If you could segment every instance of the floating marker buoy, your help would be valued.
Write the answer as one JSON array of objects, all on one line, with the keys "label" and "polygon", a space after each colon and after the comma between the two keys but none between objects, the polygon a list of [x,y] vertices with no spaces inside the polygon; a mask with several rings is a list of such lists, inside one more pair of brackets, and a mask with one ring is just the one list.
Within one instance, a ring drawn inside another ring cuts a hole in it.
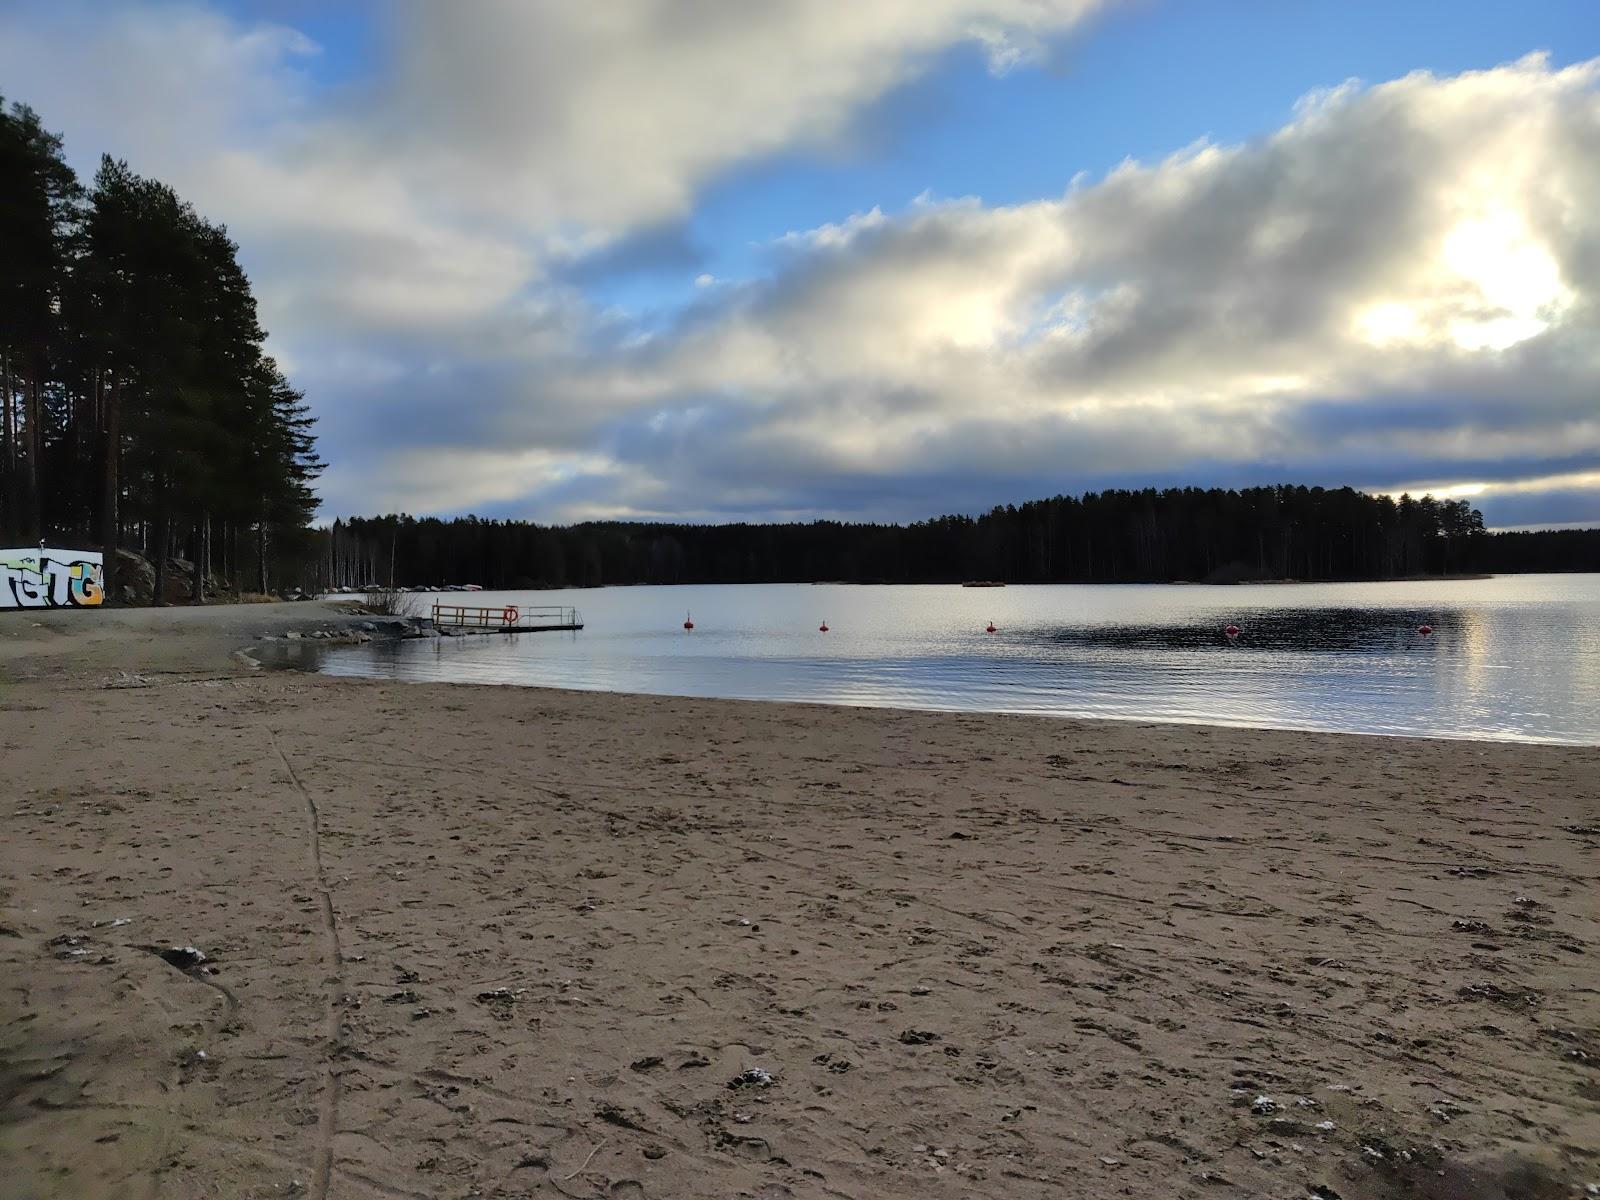
[{"label": "floating marker buoy", "polygon": [[1229,624],[1223,631],[1228,638],[1232,639],[1238,637],[1241,631],[1237,625]]},{"label": "floating marker buoy", "polygon": [[829,627],[825,620],[819,627],[819,632],[824,633],[829,632]]},{"label": "floating marker buoy", "polygon": [[1417,628],[1418,634],[1425,636],[1429,635],[1433,632],[1433,628],[1430,625],[1424,624]]},{"label": "floating marker buoy", "polygon": [[996,627],[991,620],[986,627],[986,632],[992,634],[997,632]]},{"label": "floating marker buoy", "polygon": [[691,631],[695,628],[694,624],[689,613],[686,613],[686,618],[683,624],[684,630]]}]

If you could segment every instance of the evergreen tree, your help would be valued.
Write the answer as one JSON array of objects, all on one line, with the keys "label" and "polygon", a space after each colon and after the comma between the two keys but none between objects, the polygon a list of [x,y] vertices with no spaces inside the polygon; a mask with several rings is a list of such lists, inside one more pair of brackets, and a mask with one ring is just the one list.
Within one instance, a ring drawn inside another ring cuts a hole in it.
[{"label": "evergreen tree", "polygon": [[24,105],[6,106],[0,98],[0,248],[0,365],[4,394],[0,420],[5,480],[0,499],[11,516],[11,524],[30,542],[41,532],[48,393],[63,344],[60,311],[68,276],[81,195],[77,179],[62,157],[62,139],[44,129],[36,112]]},{"label": "evergreen tree", "polygon": [[[264,338],[251,289],[227,230],[202,218],[167,185],[139,176],[126,163],[103,157],[87,201],[61,157],[61,139],[45,132],[30,109],[0,110],[0,236],[9,253],[0,262],[0,351],[4,357],[4,444],[0,465],[0,539],[49,537],[101,545],[112,585],[118,548],[132,543],[155,565],[157,598],[167,595],[169,558],[182,553],[191,560],[190,598],[199,603],[219,560],[236,587],[247,580],[265,586],[268,544],[310,550],[304,528],[317,507],[310,485],[320,470],[305,401],[263,353]],[[256,547],[247,572],[241,541]]]}]

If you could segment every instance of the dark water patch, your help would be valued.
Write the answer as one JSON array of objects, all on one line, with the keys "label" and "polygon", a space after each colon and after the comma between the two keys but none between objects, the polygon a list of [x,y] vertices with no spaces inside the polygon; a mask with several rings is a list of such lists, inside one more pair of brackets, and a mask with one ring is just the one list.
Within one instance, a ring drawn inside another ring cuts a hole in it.
[{"label": "dark water patch", "polygon": [[254,645],[248,650],[249,655],[263,669],[276,671],[282,670],[319,671],[330,652],[336,648],[323,641],[291,641],[279,639],[272,639]]},{"label": "dark water patch", "polygon": [[1470,629],[1475,617],[1468,611],[1404,608],[1377,610],[1352,608],[1244,610],[1216,621],[1186,624],[1166,623],[1141,625],[1097,624],[1020,630],[1017,638],[1069,646],[1187,650],[1221,650],[1240,649],[1304,652],[1359,652],[1431,649],[1448,645]]}]

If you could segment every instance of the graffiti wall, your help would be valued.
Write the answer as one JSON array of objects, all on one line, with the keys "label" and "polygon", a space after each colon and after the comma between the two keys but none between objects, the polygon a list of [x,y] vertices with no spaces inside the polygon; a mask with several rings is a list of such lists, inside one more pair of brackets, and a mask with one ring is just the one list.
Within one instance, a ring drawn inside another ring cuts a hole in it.
[{"label": "graffiti wall", "polygon": [[99,552],[47,548],[0,549],[0,609],[99,606],[104,598],[103,558]]}]

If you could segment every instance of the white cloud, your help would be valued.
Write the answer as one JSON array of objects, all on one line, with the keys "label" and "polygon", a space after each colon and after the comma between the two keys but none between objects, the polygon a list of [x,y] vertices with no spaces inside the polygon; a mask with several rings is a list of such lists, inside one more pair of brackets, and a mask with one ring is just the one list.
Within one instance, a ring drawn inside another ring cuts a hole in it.
[{"label": "white cloud", "polygon": [[239,238],[276,342],[325,420],[333,508],[518,506],[525,515],[809,512],[902,516],[1107,480],[1237,478],[1242,470],[1365,483],[1580,478],[1600,459],[1598,285],[1600,275],[1600,62],[1556,70],[1540,57],[1447,79],[1420,73],[1372,88],[1349,83],[1307,95],[1285,127],[1249,145],[1195,144],[1158,163],[1127,162],[1097,181],[1062,163],[1063,194],[1009,207],[923,196],[775,238],[768,276],[746,281],[701,276],[678,322],[644,329],[590,306],[557,265],[688,213],[702,189],[726,170],[779,150],[840,144],[865,106],[924,71],[950,46],[976,44],[997,74],[1024,64],[1098,6],[1097,0],[854,0],[845,19],[833,0],[412,3],[382,9],[395,53],[368,82],[329,92],[306,74],[319,50],[291,28],[234,22],[191,4],[23,4],[0,14],[0,75],[81,153],[107,148],[172,183]]},{"label": "white cloud", "polygon": [[85,171],[102,148],[173,184],[203,211],[227,222],[239,240],[282,354],[317,370],[307,346],[343,336],[425,346],[438,353],[485,352],[484,341],[516,342],[513,359],[553,350],[552,333],[597,320],[575,296],[544,278],[547,265],[645,224],[677,216],[716,173],[764,153],[837,140],[864,106],[927,68],[938,53],[962,42],[980,42],[992,56],[1072,27],[1102,0],[859,0],[844,14],[832,0],[774,0],[770,3],[621,0],[603,4],[486,0],[463,6],[416,0],[381,9],[394,53],[369,80],[321,91],[304,70],[321,49],[286,25],[232,21],[193,2],[158,0],[108,9],[85,0],[27,0],[0,14],[0,80],[43,110],[51,127],[65,129]]},{"label": "white cloud", "polygon": [[384,127],[388,137],[367,147],[384,164],[397,147],[415,158],[419,180],[510,222],[615,229],[684,212],[700,186],[734,163],[797,145],[824,145],[844,135],[863,106],[926,70],[935,55],[961,42],[977,42],[996,66],[1015,65],[1036,52],[1041,39],[1073,27],[1102,0],[858,0],[843,8],[836,0],[698,0],[617,0],[601,4],[483,0],[467,6],[412,0],[404,8],[399,68],[363,117]]},{"label": "white cloud", "polygon": [[[1072,479],[1282,462],[1286,471],[1371,468],[1402,449],[1414,460],[1524,460],[1600,452],[1594,397],[1600,377],[1593,267],[1600,230],[1600,179],[1592,151],[1600,137],[1599,62],[1556,71],[1539,58],[1446,80],[1420,74],[1366,90],[1341,88],[1301,107],[1294,121],[1257,145],[1192,147],[1156,165],[1126,163],[1098,184],[1080,184],[1058,199],[1002,208],[921,202],[899,216],[873,212],[785,238],[781,272],[633,367],[662,400],[676,392],[696,402],[713,389],[750,415],[734,443],[704,450],[707,462],[749,453],[769,455],[767,477],[814,476],[944,472]],[[644,438],[634,454],[648,465],[655,443]]]},{"label": "white cloud", "polygon": [[370,498],[371,511],[433,511],[512,501],[530,491],[555,487],[580,476],[592,478],[609,474],[615,466],[601,454],[560,454],[540,449],[503,451],[442,446],[399,451],[386,461],[387,480]]},{"label": "white cloud", "polygon": [[310,90],[305,70],[321,49],[296,29],[270,22],[241,26],[196,4],[173,3],[151,6],[91,4],[76,0],[44,3],[21,1],[0,8],[0,75],[8,100],[27,102],[40,110],[48,128],[71,130],[74,152],[92,167],[102,150],[132,160],[154,161],[167,176],[200,170],[219,149],[250,143],[279,124],[310,118]]}]

